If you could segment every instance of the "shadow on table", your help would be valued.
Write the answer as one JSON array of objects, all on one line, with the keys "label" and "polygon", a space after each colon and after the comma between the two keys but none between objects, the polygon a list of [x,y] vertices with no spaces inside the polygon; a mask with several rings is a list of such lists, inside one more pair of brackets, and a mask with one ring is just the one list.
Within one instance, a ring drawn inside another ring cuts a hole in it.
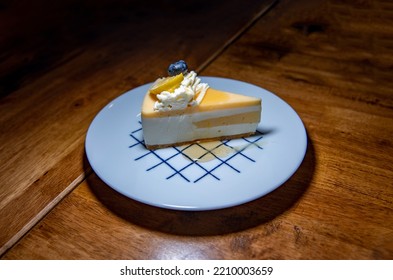
[{"label": "shadow on table", "polygon": [[296,205],[308,188],[312,180],[315,168],[316,160],[313,144],[308,138],[308,145],[305,157],[301,165],[295,174],[284,184],[274,191],[260,198],[245,204],[234,207],[224,209],[208,211],[183,211],[164,209],[144,204],[128,198],[112,189],[94,174],[88,177],[87,182],[89,186],[97,198],[101,202],[114,213],[124,219],[132,223],[149,229],[176,235],[216,235],[237,232],[269,222]]}]

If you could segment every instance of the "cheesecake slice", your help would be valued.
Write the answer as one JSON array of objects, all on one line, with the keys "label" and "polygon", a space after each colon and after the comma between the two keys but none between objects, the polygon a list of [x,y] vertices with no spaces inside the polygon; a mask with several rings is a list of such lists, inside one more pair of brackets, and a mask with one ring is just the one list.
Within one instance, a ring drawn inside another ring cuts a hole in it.
[{"label": "cheesecake slice", "polygon": [[[155,149],[183,145],[200,141],[219,140],[237,138],[248,136],[255,133],[257,126],[260,121],[261,111],[261,99],[244,95],[217,90],[209,87],[205,84],[201,87],[199,86],[200,82],[196,77],[195,72],[191,72],[184,77],[183,85],[173,92],[166,92],[161,95],[150,91],[146,95],[143,102],[141,114],[144,142],[147,149]],[[189,91],[183,87],[190,86],[194,91],[194,96],[182,94]],[[178,104],[178,100],[184,100],[182,107]],[[167,102],[167,98],[173,98],[172,104]],[[187,80],[191,76],[191,83]]]}]

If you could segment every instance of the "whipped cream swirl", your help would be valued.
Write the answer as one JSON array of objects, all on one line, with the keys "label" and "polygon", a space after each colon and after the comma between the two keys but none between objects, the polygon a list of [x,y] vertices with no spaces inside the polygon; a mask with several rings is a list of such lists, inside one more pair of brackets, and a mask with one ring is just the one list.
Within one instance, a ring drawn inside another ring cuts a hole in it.
[{"label": "whipped cream swirl", "polygon": [[174,92],[164,91],[156,95],[158,100],[156,101],[154,106],[154,110],[160,111],[164,111],[184,109],[189,106],[195,106],[199,105],[205,95],[206,91],[209,87],[207,83],[201,83],[201,80],[194,71],[190,71],[190,72],[186,74],[183,80],[178,88],[176,88]]}]

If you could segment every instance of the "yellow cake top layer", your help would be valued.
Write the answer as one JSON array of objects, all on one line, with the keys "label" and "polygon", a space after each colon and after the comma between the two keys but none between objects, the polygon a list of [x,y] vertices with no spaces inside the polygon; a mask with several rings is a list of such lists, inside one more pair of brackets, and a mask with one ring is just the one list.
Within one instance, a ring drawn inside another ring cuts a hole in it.
[{"label": "yellow cake top layer", "polygon": [[144,99],[142,107],[142,117],[148,118],[152,118],[174,116],[199,112],[230,109],[253,106],[259,106],[261,103],[261,99],[233,93],[226,92],[210,88],[208,88],[204,97],[200,104],[192,107],[188,107],[182,110],[160,111],[154,111],[154,104],[157,100],[155,96],[152,94],[147,93]]}]

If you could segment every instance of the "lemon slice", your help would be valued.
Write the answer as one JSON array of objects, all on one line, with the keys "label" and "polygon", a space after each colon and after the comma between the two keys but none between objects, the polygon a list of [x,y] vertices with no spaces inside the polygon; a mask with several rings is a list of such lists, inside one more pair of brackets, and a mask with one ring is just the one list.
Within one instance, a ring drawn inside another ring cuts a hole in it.
[{"label": "lemon slice", "polygon": [[158,94],[164,91],[167,91],[172,92],[180,85],[184,78],[183,74],[181,72],[179,75],[173,76],[157,79],[154,83],[149,89],[149,93],[154,94]]}]

